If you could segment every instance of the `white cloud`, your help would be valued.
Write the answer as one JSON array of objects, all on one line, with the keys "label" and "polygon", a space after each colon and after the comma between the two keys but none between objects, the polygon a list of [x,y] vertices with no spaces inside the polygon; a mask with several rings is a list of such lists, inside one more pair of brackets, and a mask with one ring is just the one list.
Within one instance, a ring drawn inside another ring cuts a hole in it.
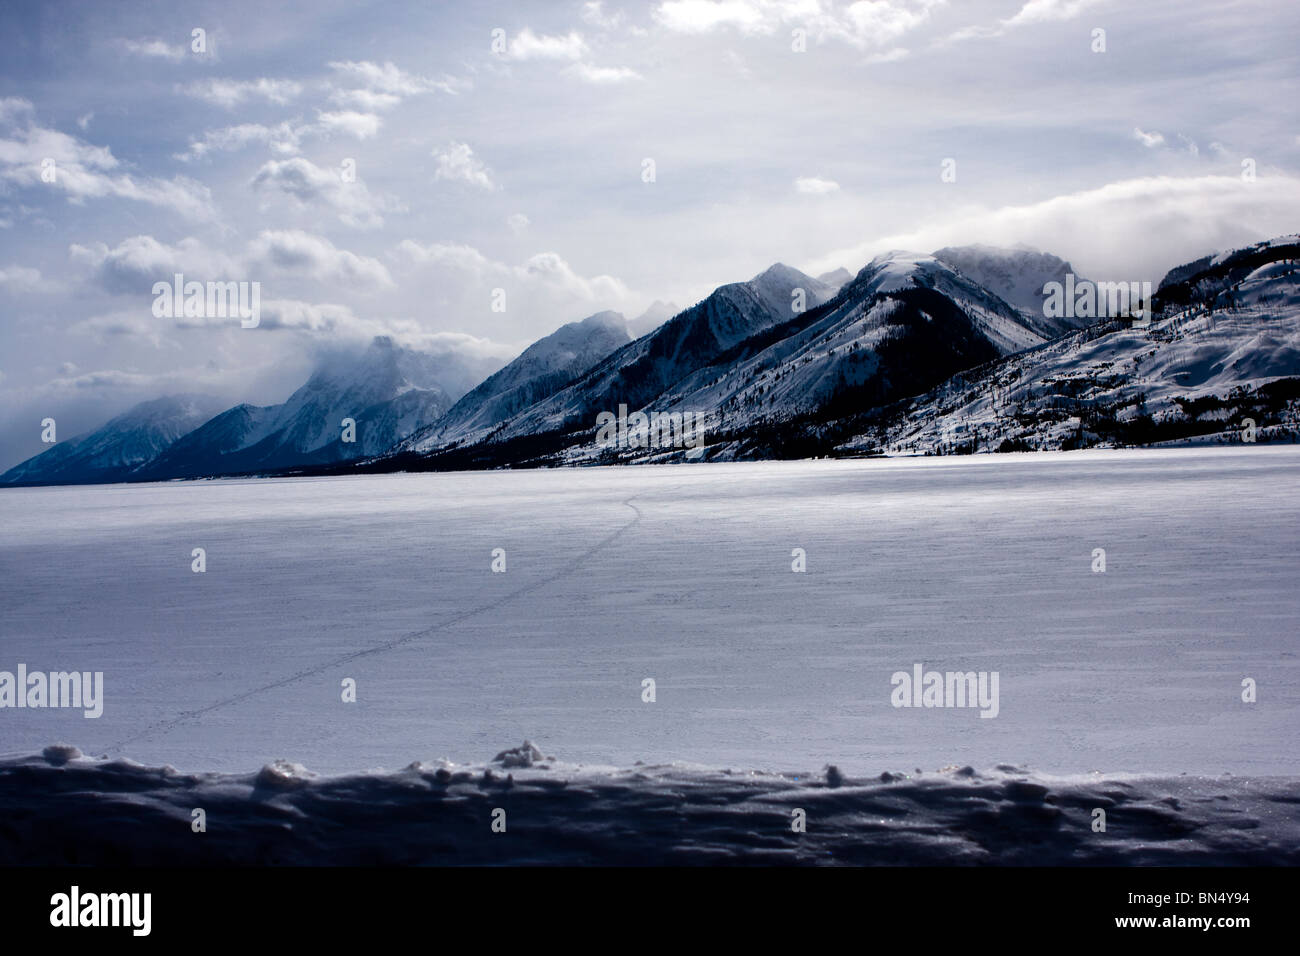
[{"label": "white cloud", "polygon": [[1106,0],[1028,0],[1017,13],[990,26],[971,26],[958,31],[947,39],[956,41],[977,38],[989,38],[1001,36],[1009,30],[1022,26],[1073,19],[1087,9]]},{"label": "white cloud", "polygon": [[393,286],[393,280],[387,268],[375,258],[361,256],[338,248],[326,238],[299,230],[268,230],[262,232],[249,246],[249,275],[254,276],[262,267],[278,274],[308,277],[320,281],[333,281],[349,285],[377,288]]},{"label": "white cloud", "polygon": [[727,26],[737,27],[744,32],[773,32],[768,13],[772,8],[770,4],[748,0],[666,0],[655,9],[655,19],[666,28],[679,32],[695,34],[706,33],[717,28]]},{"label": "white cloud", "polygon": [[303,85],[293,80],[264,78],[249,80],[207,79],[179,87],[179,91],[190,96],[230,110],[250,99],[262,99],[278,105],[287,104],[302,93]]},{"label": "white cloud", "polygon": [[472,149],[468,144],[453,142],[444,148],[435,148],[431,154],[439,161],[434,174],[435,180],[443,180],[462,181],[481,188],[491,190],[496,188],[487,168],[473,153]]},{"label": "white cloud", "polygon": [[72,203],[81,203],[90,198],[114,197],[128,199],[167,208],[187,218],[210,221],[215,216],[208,187],[182,176],[167,180],[136,176],[120,171],[120,164],[107,147],[96,146],[62,132],[36,125],[31,103],[19,98],[0,99],[0,179],[25,187],[54,190],[64,194]]},{"label": "white cloud", "polygon": [[1159,279],[1169,267],[1202,256],[1209,250],[1231,248],[1294,231],[1300,217],[1300,179],[1262,172],[1255,182],[1244,182],[1240,176],[1148,177],[1125,180],[1024,205],[990,208],[971,206],[947,218],[938,219],[906,233],[898,233],[829,253],[807,265],[817,273],[845,263],[865,264],[874,255],[896,247],[925,253],[944,246],[977,243],[1011,246],[1022,242],[1067,258],[1083,274]]},{"label": "white cloud", "polygon": [[909,50],[900,47],[896,47],[878,54],[873,54],[866,57],[866,62],[871,63],[888,63],[897,62],[907,58],[910,54]]},{"label": "white cloud", "polygon": [[68,253],[73,261],[88,267],[95,282],[106,291],[115,294],[147,294],[155,281],[169,281],[175,273],[186,273],[193,279],[204,281],[242,277],[243,268],[230,257],[210,249],[195,237],[187,237],[172,245],[165,244],[150,235],[137,235],[123,240],[112,248],[101,242],[88,245],[72,244]]},{"label": "white cloud", "polygon": [[359,177],[351,181],[345,181],[341,169],[333,170],[323,168],[302,157],[294,157],[290,159],[269,161],[260,168],[251,181],[254,188],[288,195],[304,208],[324,206],[335,211],[342,223],[359,228],[377,228],[383,224],[385,212],[401,210],[401,205],[388,197],[371,193]]},{"label": "white cloud", "polygon": [[585,22],[606,30],[618,27],[624,21],[622,12],[606,13],[602,0],[589,0],[584,4],[580,15]]},{"label": "white cloud", "polygon": [[270,331],[281,330],[304,333],[333,342],[341,339],[356,342],[368,342],[377,336],[388,336],[400,344],[435,354],[455,353],[471,359],[509,359],[519,353],[519,348],[466,333],[450,332],[429,332],[416,320],[391,318],[382,319],[359,316],[349,306],[333,303],[316,303],[293,299],[270,299],[262,303],[260,328]]},{"label": "white cloud", "polygon": [[0,102],[0,125],[7,125],[16,123],[20,121],[30,121],[34,114],[33,104],[27,99],[20,97],[1,97]]},{"label": "white cloud", "polygon": [[839,184],[835,181],[814,177],[800,177],[795,180],[795,188],[797,192],[816,195],[832,193],[840,189]]},{"label": "white cloud", "polygon": [[389,110],[400,104],[403,98],[399,95],[366,89],[351,89],[335,88],[330,95],[331,102],[339,106],[364,112],[380,112]]},{"label": "white cloud", "polygon": [[1103,0],[1028,0],[1017,14],[1003,22],[1009,27],[1036,23],[1067,20],[1072,19],[1088,8],[1096,5]]},{"label": "white cloud", "polygon": [[531,223],[529,217],[522,213],[516,213],[511,215],[507,219],[507,225],[516,236],[521,235],[525,232]]},{"label": "white cloud", "polygon": [[578,275],[559,254],[552,252],[542,252],[531,257],[514,271],[521,277],[539,281],[576,298],[592,302],[616,302],[629,296],[628,288],[617,278],[605,274],[588,278]]},{"label": "white cloud", "polygon": [[409,265],[442,267],[465,274],[480,284],[523,285],[534,293],[545,293],[554,301],[603,304],[611,307],[627,300],[631,294],[626,285],[616,277],[605,275],[585,277],[577,273],[563,257],[554,252],[539,252],[516,266],[492,260],[473,247],[458,243],[445,242],[421,243],[408,239],[399,243],[394,252],[395,257]]},{"label": "white cloud", "polygon": [[378,132],[381,125],[381,118],[375,114],[350,111],[340,111],[338,112],[319,112],[317,118],[320,129],[325,133],[340,132],[362,140],[374,137]]},{"label": "white cloud", "polygon": [[529,27],[524,27],[508,40],[507,53],[509,58],[517,60],[547,59],[570,60],[578,60],[584,57],[588,50],[587,45],[580,33],[572,32],[562,36],[556,35],[535,34]]},{"label": "white cloud", "polygon": [[1135,127],[1133,132],[1134,138],[1147,148],[1154,148],[1162,145],[1165,141],[1164,137],[1161,133],[1154,131],[1150,132],[1146,132],[1139,128]]},{"label": "white cloud", "polygon": [[298,152],[301,138],[310,127],[296,126],[286,121],[273,126],[249,123],[219,128],[206,131],[201,139],[192,139],[185,152],[174,154],[174,158],[185,161],[202,158],[212,152],[227,152],[239,150],[251,144],[265,144],[275,153],[282,155],[291,155]]},{"label": "white cloud", "polygon": [[635,80],[642,79],[642,75],[628,67],[604,67],[596,66],[586,63],[578,62],[565,69],[566,74],[572,75],[586,82],[599,85],[615,84]]},{"label": "white cloud", "polygon": [[354,81],[365,92],[395,97],[394,103],[402,98],[433,91],[455,94],[463,86],[462,82],[446,77],[435,79],[404,71],[391,62],[380,64],[369,61],[333,61],[328,66],[342,77]]},{"label": "white cloud", "polygon": [[480,273],[489,270],[494,264],[485,256],[475,248],[463,244],[446,242],[419,243],[407,238],[398,244],[395,251],[397,255],[409,262],[424,265],[448,265],[464,271]]},{"label": "white cloud", "polygon": [[163,59],[173,62],[179,62],[185,58],[188,48],[183,44],[170,44],[160,39],[152,38],[138,40],[132,39],[125,39],[121,41],[121,45],[127,52],[137,56],[148,58]]},{"label": "white cloud", "polygon": [[[834,39],[862,49],[883,47],[924,24],[933,10],[945,4],[947,0],[863,0],[839,5],[819,0],[665,0],[655,8],[654,17],[659,24],[669,30],[686,34],[705,34],[719,29],[732,28],[746,35],[772,35],[779,27],[802,28],[819,40]],[[890,59],[900,58],[900,54],[892,53]]]},{"label": "white cloud", "polygon": [[38,269],[17,265],[0,267],[0,287],[5,287],[17,290],[33,290],[41,284],[41,274]]}]

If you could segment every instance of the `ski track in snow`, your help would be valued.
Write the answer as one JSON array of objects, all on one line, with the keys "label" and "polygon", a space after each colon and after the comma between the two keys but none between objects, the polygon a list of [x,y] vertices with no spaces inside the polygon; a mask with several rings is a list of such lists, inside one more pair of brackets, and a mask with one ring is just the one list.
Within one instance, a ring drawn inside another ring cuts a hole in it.
[{"label": "ski track in snow", "polygon": [[333,658],[325,662],[239,694],[227,697],[201,708],[183,713],[172,719],[151,725],[140,732],[122,739],[105,749],[105,753],[120,753],[127,745],[167,731],[211,712],[239,703],[252,697],[299,681],[352,661],[382,653],[429,637],[457,624],[502,607],[522,596],[538,590],[565,577],[626,533],[641,520],[641,512],[632,502],[637,495],[620,502],[634,511],[634,517],[593,546],[551,574],[495,600],[455,615],[428,628],[358,651]]}]

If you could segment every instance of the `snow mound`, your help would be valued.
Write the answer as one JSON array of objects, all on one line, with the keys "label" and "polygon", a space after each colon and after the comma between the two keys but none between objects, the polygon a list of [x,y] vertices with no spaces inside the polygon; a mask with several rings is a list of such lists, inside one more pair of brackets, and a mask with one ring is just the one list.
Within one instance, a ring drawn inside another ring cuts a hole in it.
[{"label": "snow mound", "polygon": [[[0,859],[30,865],[499,865],[503,864],[616,865],[748,864],[951,865],[1300,865],[1300,779],[1100,774],[1052,776],[1005,764],[983,772],[966,767],[927,772],[888,771],[869,779],[851,779],[832,767],[808,775],[669,764],[622,769],[554,763],[539,767],[540,750],[528,743],[498,755],[497,761],[521,760],[505,778],[482,766],[413,763],[401,771],[320,776],[280,760],[253,774],[184,774],[122,760],[71,759],[54,764],[47,755],[80,753],[73,748],[48,748],[43,756],[0,758]],[[209,831],[198,835],[191,829],[192,809],[204,808]],[[492,832],[496,820],[504,820],[505,832]],[[1104,812],[1104,832],[1093,827]]]}]

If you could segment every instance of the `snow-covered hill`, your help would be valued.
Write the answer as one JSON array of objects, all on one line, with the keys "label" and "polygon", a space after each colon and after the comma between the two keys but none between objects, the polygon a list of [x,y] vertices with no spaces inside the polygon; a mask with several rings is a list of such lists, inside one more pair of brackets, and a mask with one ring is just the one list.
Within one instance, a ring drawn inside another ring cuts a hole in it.
[{"label": "snow-covered hill", "polygon": [[399,445],[400,450],[426,451],[431,448],[483,434],[529,406],[550,396],[618,348],[633,340],[622,314],[606,311],[567,325],[530,346],[520,356],[467,393],[444,415],[415,433]]},{"label": "snow-covered hill", "polygon": [[958,375],[907,405],[884,423],[842,444],[843,452],[932,453],[1199,442],[1294,440],[1300,432],[1300,237],[1289,236],[1211,257],[1171,270],[1155,294],[1156,313],[1147,329],[1123,320],[1106,320],[1050,343]]},{"label": "snow-covered hill", "polygon": [[43,453],[19,464],[0,477],[0,484],[83,483],[122,480],[143,464],[151,460],[183,435],[201,425],[220,409],[221,403],[214,397],[188,394],[160,398],[140,403],[92,432],[56,443]]},{"label": "snow-covered hill", "polygon": [[[389,450],[417,430],[445,413],[474,383],[500,363],[466,358],[457,353],[429,354],[399,345],[387,337],[377,337],[361,355],[343,354],[332,356],[283,405],[262,407],[239,404],[192,431],[135,473],[135,477],[153,479],[236,473],[373,456]],[[355,421],[355,441],[344,441],[344,418]]]}]

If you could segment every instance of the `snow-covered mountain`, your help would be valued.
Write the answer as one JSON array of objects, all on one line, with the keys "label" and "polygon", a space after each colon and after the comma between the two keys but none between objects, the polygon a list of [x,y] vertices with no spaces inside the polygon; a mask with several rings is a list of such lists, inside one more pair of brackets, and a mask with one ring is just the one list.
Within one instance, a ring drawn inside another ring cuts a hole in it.
[{"label": "snow-covered mountain", "polygon": [[180,437],[208,420],[222,405],[216,398],[202,395],[182,394],[142,402],[92,432],[53,444],[48,450],[21,463],[0,476],[0,484],[60,484],[108,482],[125,479],[139,466],[151,460]]},{"label": "snow-covered mountain", "polygon": [[587,425],[599,411],[617,409],[621,403],[638,409],[690,374],[713,363],[725,353],[755,335],[774,328],[801,313],[795,312],[800,299],[807,310],[817,307],[832,297],[834,289],[780,262],[746,282],[722,285],[705,299],[670,319],[651,333],[624,346],[556,394],[528,408],[507,422],[495,438],[514,438]]},{"label": "snow-covered mountain", "polygon": [[[329,358],[283,405],[262,407],[244,404],[231,408],[179,439],[153,461],[138,470],[135,477],[155,479],[245,472],[353,459],[383,453],[446,412],[483,375],[499,366],[499,361],[466,358],[458,353],[431,354],[398,345],[386,336],[377,337],[361,355],[341,354]],[[355,441],[344,441],[344,418],[355,421]]]},{"label": "snow-covered mountain", "polygon": [[642,314],[626,322],[632,338],[638,338],[655,330],[670,318],[677,314],[679,310],[673,303],[660,300],[655,300]]},{"label": "snow-covered mountain", "polygon": [[[1027,316],[1045,321],[1044,316],[1044,286],[1049,282],[1065,283],[1067,275],[1074,274],[1076,283],[1083,280],[1068,262],[1053,255],[1022,246],[1007,248],[976,244],[959,247],[947,247],[934,252],[934,257],[1000,297]],[[1043,326],[1041,330],[1051,337],[1090,323],[1088,319],[1061,318],[1058,325]]]},{"label": "snow-covered mountain", "polygon": [[[1040,306],[1043,285],[1073,274],[1068,261],[1030,250],[977,246],[943,249],[932,255],[895,251],[877,257],[845,283],[839,269],[817,279],[778,263],[746,282],[728,284],[663,322],[661,302],[640,318],[655,327],[639,338],[618,313],[599,313],[537,341],[510,364],[423,353],[378,337],[362,355],[336,355],[280,406],[237,405],[209,419],[194,399],[169,399],[140,406],[93,434],[63,444],[5,474],[4,482],[150,479],[258,472],[368,460],[364,467],[482,467],[498,464],[652,460],[683,449],[610,449],[596,444],[596,415],[617,410],[704,416],[711,460],[835,454],[919,453],[1201,440],[1218,431],[1234,441],[1247,418],[1259,423],[1261,440],[1291,435],[1300,416],[1300,307],[1296,262],[1300,236],[1287,236],[1200,259],[1169,271],[1154,295],[1149,329],[1129,318],[1053,319]],[[344,441],[344,419],[355,420],[355,441]]]},{"label": "snow-covered mountain", "polygon": [[[1292,235],[1195,261],[1171,270],[1159,286],[1149,329],[1124,320],[1105,320],[1045,345],[957,375],[839,447],[843,453],[940,453],[1168,443],[1240,442],[1247,434],[1258,442],[1296,440],[1300,435],[1300,236]],[[1253,434],[1247,430],[1247,418],[1256,424]]]},{"label": "snow-covered mountain", "polygon": [[853,278],[853,274],[847,269],[842,266],[836,269],[822,274],[818,276],[818,280],[837,292]]},{"label": "snow-covered mountain", "polygon": [[932,256],[895,251],[876,257],[827,304],[750,338],[741,346],[680,380],[645,406],[647,411],[704,413],[712,431],[725,446],[729,436],[740,435],[745,456],[780,455],[787,423],[810,416],[830,417],[883,404],[922,391],[958,371],[1045,342],[1035,323],[994,295]]},{"label": "snow-covered mountain", "polygon": [[416,432],[400,444],[400,450],[424,451],[437,446],[481,435],[531,405],[551,395],[633,338],[622,315],[616,312],[606,311],[566,325],[530,346],[520,356],[464,395],[445,415]]},{"label": "snow-covered mountain", "polygon": [[[489,437],[498,446],[476,461],[512,461],[541,455],[563,461],[654,459],[659,450],[610,450],[595,445],[596,414],[626,405],[630,411],[704,416],[708,428],[727,447],[733,435],[748,435],[742,456],[782,455],[780,435],[790,422],[810,416],[834,416],[915,395],[954,373],[1042,343],[1048,338],[1037,322],[932,256],[894,251],[876,258],[840,290],[782,265],[776,266],[747,283],[723,287],[703,302],[666,323],[659,331],[622,349],[550,399],[525,410]],[[799,313],[787,305],[796,289],[805,289],[807,309]],[[527,441],[545,435],[558,436],[547,442]]]}]

